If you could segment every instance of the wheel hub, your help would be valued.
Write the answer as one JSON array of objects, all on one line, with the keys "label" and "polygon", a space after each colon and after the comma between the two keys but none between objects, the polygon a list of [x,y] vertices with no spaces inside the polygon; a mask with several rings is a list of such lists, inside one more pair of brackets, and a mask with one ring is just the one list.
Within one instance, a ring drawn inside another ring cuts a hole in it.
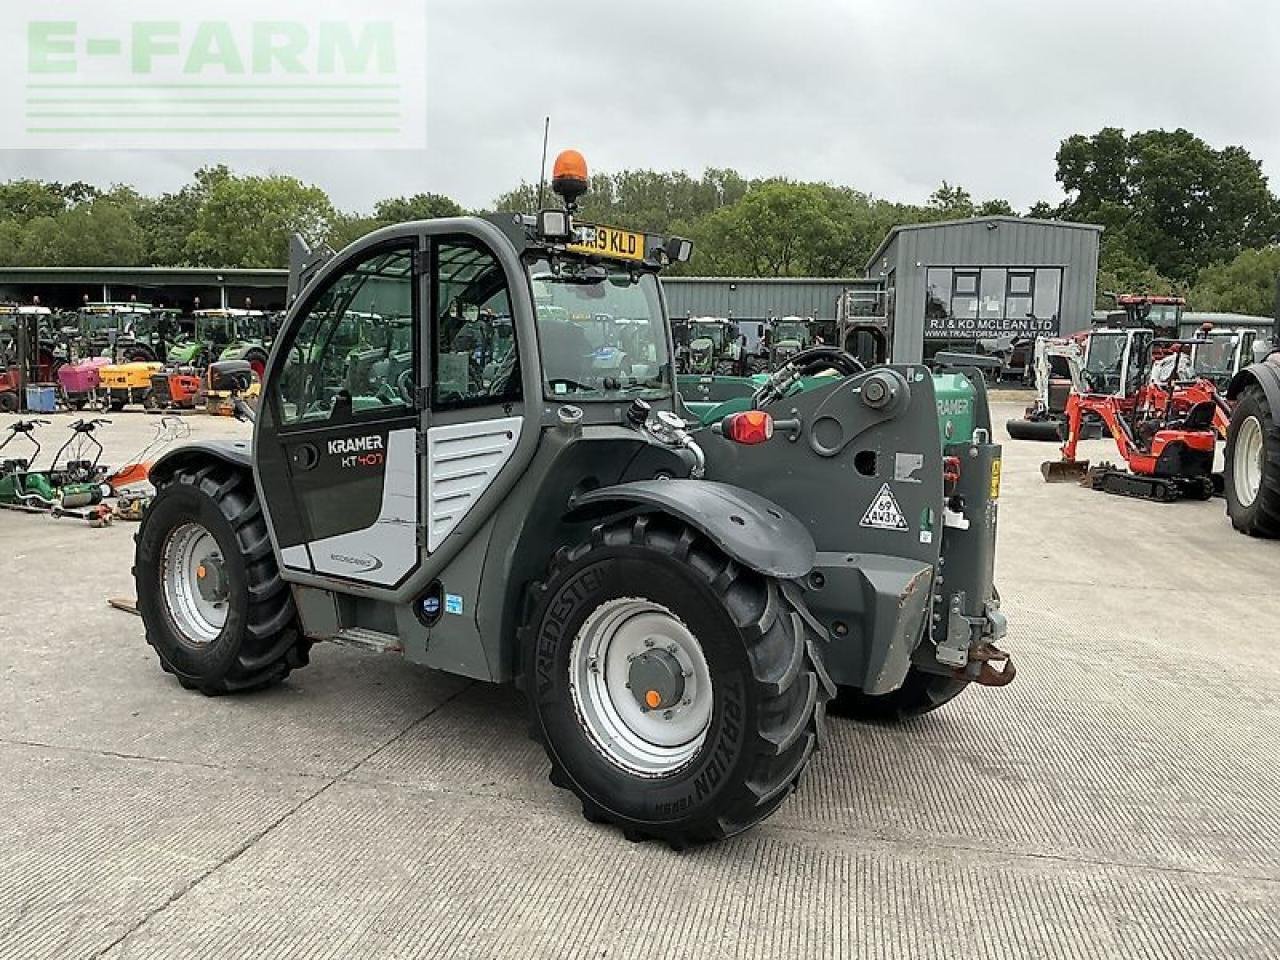
[{"label": "wheel hub", "polygon": [[196,522],[187,522],[178,526],[168,535],[162,548],[161,567],[163,597],[173,624],[182,640],[192,647],[202,647],[216,640],[227,623],[231,592],[226,564],[216,540],[208,530]]},{"label": "wheel hub", "polygon": [[649,778],[671,775],[694,759],[706,740],[712,717],[713,694],[710,672],[702,647],[688,627],[669,608],[645,598],[618,598],[601,603],[584,622],[573,642],[570,657],[570,682],[575,708],[586,736],[605,758],[625,771]]},{"label": "wheel hub", "polygon": [[684,671],[682,666],[672,653],[663,649],[655,649],[639,655],[632,660],[628,675],[628,685],[633,696],[643,711],[664,710],[680,703],[685,693]]},{"label": "wheel hub", "polygon": [[226,601],[228,594],[228,588],[224,564],[222,558],[216,554],[210,554],[199,560],[195,570],[197,589],[202,599],[209,603],[221,603]]}]

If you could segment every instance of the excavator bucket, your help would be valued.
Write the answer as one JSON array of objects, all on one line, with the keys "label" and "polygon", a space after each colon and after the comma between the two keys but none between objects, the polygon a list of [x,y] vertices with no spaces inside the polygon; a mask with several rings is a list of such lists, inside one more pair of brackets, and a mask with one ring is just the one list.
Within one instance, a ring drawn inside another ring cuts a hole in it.
[{"label": "excavator bucket", "polygon": [[1078,461],[1058,460],[1056,461],[1046,461],[1041,464],[1041,471],[1047,483],[1055,483],[1080,482],[1087,473],[1089,468],[1089,461]]}]

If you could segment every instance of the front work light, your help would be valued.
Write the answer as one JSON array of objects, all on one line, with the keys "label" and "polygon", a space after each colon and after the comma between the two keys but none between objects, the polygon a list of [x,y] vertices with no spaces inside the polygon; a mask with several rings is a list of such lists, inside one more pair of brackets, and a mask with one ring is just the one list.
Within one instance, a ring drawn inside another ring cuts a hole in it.
[{"label": "front work light", "polygon": [[537,231],[540,238],[551,240],[567,240],[571,238],[571,227],[569,214],[563,210],[550,210],[539,211],[537,222]]},{"label": "front work light", "polygon": [[671,237],[666,242],[665,249],[668,259],[672,262],[687,262],[691,259],[693,247],[692,241],[681,237]]}]

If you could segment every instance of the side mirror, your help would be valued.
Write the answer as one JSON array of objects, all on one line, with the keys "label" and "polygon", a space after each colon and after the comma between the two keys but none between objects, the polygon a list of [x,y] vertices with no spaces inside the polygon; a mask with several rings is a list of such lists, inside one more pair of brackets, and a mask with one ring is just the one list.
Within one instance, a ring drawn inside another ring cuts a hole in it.
[{"label": "side mirror", "polygon": [[208,368],[209,389],[217,391],[226,391],[235,393],[247,391],[253,382],[253,373],[251,365],[245,360],[227,360],[213,363]]}]

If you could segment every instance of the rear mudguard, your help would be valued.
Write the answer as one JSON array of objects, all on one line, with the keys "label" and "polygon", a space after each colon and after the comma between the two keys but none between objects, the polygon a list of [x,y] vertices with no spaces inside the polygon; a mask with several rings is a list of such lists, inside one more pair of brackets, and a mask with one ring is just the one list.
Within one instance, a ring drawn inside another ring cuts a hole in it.
[{"label": "rear mudguard", "polygon": [[677,517],[705,535],[734,560],[759,573],[783,579],[795,579],[806,576],[814,567],[817,552],[810,532],[798,519],[766,498],[745,489],[716,482],[687,479],[658,479],[625,483],[597,489],[574,498],[567,520],[578,521],[627,512],[661,512]]},{"label": "rear mudguard", "polygon": [[152,483],[158,486],[170,479],[178,469],[194,463],[211,461],[219,462],[251,472],[252,468],[252,455],[251,444],[247,441],[230,441],[206,440],[184,444],[168,451],[152,464],[149,474]]}]

